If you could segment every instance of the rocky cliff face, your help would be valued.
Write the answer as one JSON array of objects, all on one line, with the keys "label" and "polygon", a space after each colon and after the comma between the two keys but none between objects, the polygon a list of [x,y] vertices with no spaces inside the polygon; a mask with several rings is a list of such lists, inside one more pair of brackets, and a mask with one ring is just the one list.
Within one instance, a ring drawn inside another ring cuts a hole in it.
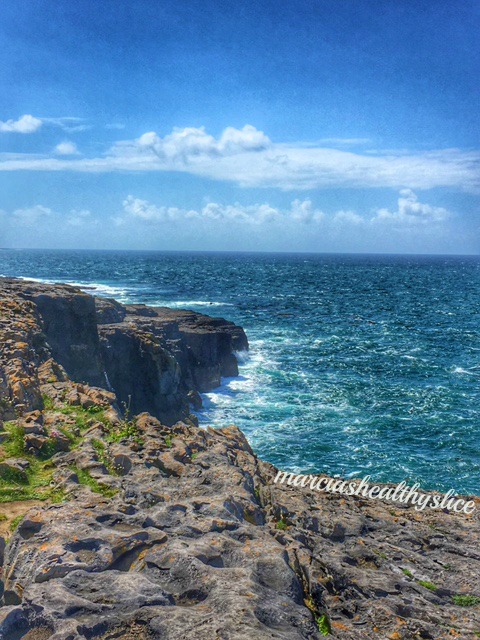
[{"label": "rocky cliff face", "polygon": [[[120,405],[133,413],[148,411],[168,425],[190,416],[189,401],[200,404],[198,393],[220,386],[222,376],[233,376],[239,374],[234,351],[248,350],[248,342],[243,329],[221,318],[212,318],[192,312],[149,308],[139,305],[126,306],[114,301],[98,299],[67,285],[47,285],[0,278],[0,297],[5,313],[22,319],[14,327],[4,319],[5,345],[1,354],[4,364],[0,372],[0,418],[10,402],[14,399],[18,411],[42,408],[35,367],[50,358],[61,365],[72,380],[110,389],[115,392]],[[8,350],[9,337],[17,352]],[[26,351],[20,354],[19,345]],[[21,403],[19,394],[25,396]]]},{"label": "rocky cliff face", "polygon": [[[189,417],[170,426],[143,410],[150,401],[156,414],[182,415],[187,394],[218,382],[219,376],[236,372],[231,350],[248,346],[242,330],[227,322],[183,312],[123,306],[110,301],[96,301],[97,338],[90,330],[91,302],[76,290],[55,286],[40,294],[41,287],[11,281],[0,283],[0,392],[4,431],[0,435],[0,527],[9,541],[0,538],[0,640],[272,640],[318,639],[325,636],[349,640],[472,639],[480,634],[480,565],[478,516],[443,512],[419,513],[409,506],[329,494],[272,483],[277,469],[257,458],[238,428],[200,430]],[[67,331],[77,347],[82,345],[72,326],[78,321],[83,328],[87,353],[96,355],[89,365],[70,347],[62,354],[63,336],[55,337],[59,321],[37,305],[38,295],[56,296],[63,298],[81,296],[72,311],[56,300],[55,307],[70,327]],[[134,417],[122,415],[119,398],[111,390],[86,384],[104,371],[120,397],[128,394],[141,412]],[[137,382],[145,376],[153,383],[146,390]]]}]

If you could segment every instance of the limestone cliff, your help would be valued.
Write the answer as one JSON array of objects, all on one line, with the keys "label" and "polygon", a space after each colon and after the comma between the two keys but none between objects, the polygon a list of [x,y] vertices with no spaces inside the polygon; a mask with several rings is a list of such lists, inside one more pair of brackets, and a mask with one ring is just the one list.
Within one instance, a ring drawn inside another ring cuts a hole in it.
[{"label": "limestone cliff", "polygon": [[[212,318],[189,311],[178,311],[162,308],[153,309],[140,305],[123,305],[107,299],[97,299],[69,285],[50,285],[0,278],[0,303],[3,309],[4,341],[0,363],[0,418],[10,416],[8,406],[11,401],[16,404],[16,413],[41,408],[36,367],[51,357],[62,366],[72,380],[109,389],[115,393],[120,405],[133,413],[147,411],[167,424],[190,417],[189,400],[198,405],[200,401],[198,393],[210,390],[220,385],[222,376],[234,376],[239,373],[234,352],[248,349],[248,341],[242,328],[220,318]],[[14,330],[6,320],[12,315],[21,320]],[[15,352],[8,347],[15,344]]]},{"label": "limestone cliff", "polygon": [[[480,568],[478,510],[471,516],[446,512],[417,513],[412,507],[355,497],[344,497],[273,484],[275,468],[257,458],[242,433],[234,427],[204,430],[196,427],[186,405],[198,392],[218,384],[221,375],[236,374],[234,351],[248,347],[244,332],[230,323],[192,313],[127,305],[94,299],[76,289],[0,280],[0,411],[4,422],[0,440],[0,528],[9,544],[0,536],[0,640],[308,640],[328,636],[348,640],[475,639],[480,633]],[[130,401],[130,414],[122,412],[122,401]]]}]

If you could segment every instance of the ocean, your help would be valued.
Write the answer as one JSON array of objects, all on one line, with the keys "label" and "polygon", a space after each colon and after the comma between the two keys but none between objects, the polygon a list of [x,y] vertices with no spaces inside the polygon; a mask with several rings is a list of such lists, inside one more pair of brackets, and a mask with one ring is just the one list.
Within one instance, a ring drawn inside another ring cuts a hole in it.
[{"label": "ocean", "polygon": [[125,302],[185,308],[226,318],[243,326],[251,343],[250,353],[239,353],[240,377],[224,380],[221,387],[204,396],[204,408],[198,415],[201,426],[237,425],[244,431],[257,454],[281,468],[299,473],[324,473],[349,477],[371,476],[373,482],[418,482],[423,489],[480,493],[480,257],[193,253],[0,250],[0,274],[94,287],[91,292]]}]

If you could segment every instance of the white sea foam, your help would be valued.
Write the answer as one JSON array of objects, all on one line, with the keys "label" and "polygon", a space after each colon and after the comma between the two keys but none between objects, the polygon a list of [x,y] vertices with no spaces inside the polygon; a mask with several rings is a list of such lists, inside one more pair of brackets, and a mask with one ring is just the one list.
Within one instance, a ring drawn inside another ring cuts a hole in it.
[{"label": "white sea foam", "polygon": [[149,303],[153,306],[167,306],[173,308],[187,309],[191,307],[218,307],[235,306],[231,303],[221,302],[214,302],[198,300],[184,300],[180,301],[164,300],[158,300]]},{"label": "white sea foam", "polygon": [[480,375],[474,370],[478,368],[479,367],[473,367],[469,369],[465,369],[462,367],[458,367],[458,366],[453,369],[452,373],[456,374],[471,375]]}]

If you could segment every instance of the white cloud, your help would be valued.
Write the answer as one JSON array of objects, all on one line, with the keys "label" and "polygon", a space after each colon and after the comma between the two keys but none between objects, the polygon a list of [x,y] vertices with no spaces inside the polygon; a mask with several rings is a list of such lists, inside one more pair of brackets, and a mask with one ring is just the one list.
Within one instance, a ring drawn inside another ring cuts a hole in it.
[{"label": "white cloud", "polygon": [[75,143],[67,140],[56,145],[54,150],[57,155],[67,156],[70,155],[78,155],[78,149]]},{"label": "white cloud", "polygon": [[360,225],[364,223],[365,219],[360,215],[354,211],[350,210],[340,210],[334,214],[333,219],[335,223],[350,225]]},{"label": "white cloud", "polygon": [[[131,217],[147,222],[160,223],[158,222],[172,221],[185,214],[185,212],[177,208],[161,206],[156,206],[144,200],[129,195],[123,203],[124,211]],[[116,222],[121,221],[118,218]]]},{"label": "white cloud", "polygon": [[53,215],[53,211],[49,208],[41,205],[35,205],[31,207],[15,209],[12,213],[12,217],[16,223],[25,226],[32,226],[47,218],[49,218]]},{"label": "white cloud", "polygon": [[92,128],[92,126],[86,123],[85,119],[77,117],[66,117],[48,118],[46,117],[41,119],[43,123],[59,128],[68,133],[74,133],[84,131]]},{"label": "white cloud", "polygon": [[36,132],[42,125],[42,120],[34,117],[26,113],[17,120],[10,119],[6,121],[0,121],[0,132],[12,132],[26,134]]},{"label": "white cloud", "polygon": [[37,204],[30,207],[19,208],[11,212],[10,214],[3,210],[2,212],[4,217],[5,223],[11,223],[15,226],[34,228],[40,226],[63,226],[65,223],[71,226],[78,227],[88,224],[98,224],[98,220],[93,217],[91,212],[85,209],[81,210],[73,209],[63,214],[41,204]]},{"label": "white cloud", "polygon": [[372,221],[375,222],[384,222],[405,225],[412,225],[438,223],[443,221],[449,216],[449,212],[445,208],[433,206],[419,202],[416,194],[411,189],[405,189],[400,191],[400,196],[398,200],[398,207],[396,211],[391,211],[385,208],[378,209]]},{"label": "white cloud", "polygon": [[180,161],[184,163],[188,163],[195,158],[202,157],[212,158],[232,155],[244,152],[260,151],[269,147],[271,143],[266,135],[251,125],[245,125],[241,130],[230,127],[226,128],[218,139],[206,132],[204,127],[199,128],[189,127],[182,129],[176,128],[169,134],[162,138],[155,132],[147,132],[135,140],[121,142],[114,146],[111,151],[113,156],[131,158],[139,154],[145,157],[152,153],[159,159],[165,161]]},{"label": "white cloud", "polygon": [[159,206],[154,205],[147,201],[129,195],[123,202],[124,215],[116,218],[116,224],[124,224],[132,219],[155,224],[195,219],[199,220],[222,221],[253,224],[260,224],[292,220],[307,223],[323,219],[323,213],[313,208],[312,204],[309,200],[303,201],[295,200],[287,210],[283,210],[273,207],[266,203],[262,204],[244,205],[237,203],[229,205],[213,202],[209,202],[199,209],[183,209],[175,207]]},{"label": "white cloud", "polygon": [[147,200],[130,195],[124,199],[122,208],[115,219],[110,213],[99,218],[86,209],[72,209],[61,211],[39,204],[7,212],[0,210],[0,236],[4,246],[45,246],[98,247],[102,246],[148,248],[162,247],[181,248],[184,242],[192,242],[191,248],[199,248],[204,241],[210,242],[209,248],[227,247],[241,249],[256,247],[283,250],[297,249],[347,251],[369,250],[374,251],[424,251],[427,247],[438,251],[439,247],[451,249],[455,219],[446,209],[421,202],[412,190],[401,190],[396,206],[365,212],[346,210],[324,212],[309,199],[298,198],[282,207],[272,205],[267,202],[252,204],[227,204],[210,201],[192,209],[154,204]]},{"label": "white cloud", "polygon": [[437,187],[447,187],[476,193],[480,193],[480,151],[464,151],[457,149],[436,150],[424,153],[394,152],[359,153],[317,145],[274,143],[262,132],[250,125],[245,125],[242,129],[228,128],[217,138],[206,132],[204,128],[177,128],[163,138],[155,132],[148,132],[134,140],[119,141],[101,157],[66,159],[44,156],[0,154],[0,171],[25,170],[99,172],[131,171],[136,172],[181,172],[214,180],[231,182],[244,187],[268,187],[283,190],[305,190],[319,188],[362,188],[429,189]]},{"label": "white cloud", "polygon": [[446,209],[419,202],[417,196],[413,191],[405,189],[400,191],[397,211],[391,211],[386,208],[375,209],[374,215],[362,215],[352,210],[341,210],[328,214],[315,207],[310,199],[295,199],[287,209],[273,207],[267,203],[248,205],[209,202],[199,209],[184,209],[176,207],[158,206],[130,195],[123,201],[123,214],[115,219],[116,223],[122,225],[135,220],[154,225],[189,220],[203,220],[258,224],[279,222],[283,224],[289,222],[320,225],[331,230],[350,228],[372,228],[381,222],[392,229],[402,228],[406,229],[414,225],[437,225],[445,221],[451,214]]},{"label": "white cloud", "polygon": [[83,227],[91,222],[96,225],[100,222],[98,220],[93,218],[92,213],[88,210],[71,210],[67,216],[66,219],[67,224],[74,227]]},{"label": "white cloud", "polygon": [[313,207],[311,200],[307,200],[301,201],[297,199],[292,202],[291,209],[291,218],[298,221],[308,223],[321,221],[326,216],[323,212]]}]

